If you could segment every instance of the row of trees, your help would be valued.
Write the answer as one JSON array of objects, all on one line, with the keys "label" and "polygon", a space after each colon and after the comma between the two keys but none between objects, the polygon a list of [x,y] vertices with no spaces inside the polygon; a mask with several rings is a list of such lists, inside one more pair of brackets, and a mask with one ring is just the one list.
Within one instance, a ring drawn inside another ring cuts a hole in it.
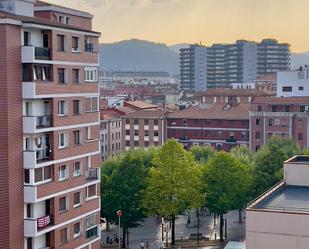
[{"label": "row of trees", "polygon": [[187,210],[194,208],[206,207],[215,214],[220,216],[220,239],[223,240],[223,215],[234,209],[242,210],[250,200],[259,195],[282,179],[283,174],[282,170],[283,162],[290,157],[301,152],[299,146],[291,140],[272,137],[266,145],[259,151],[253,154],[245,147],[234,148],[230,153],[214,151],[211,147],[194,147],[189,151],[184,150],[182,145],[175,140],[168,140],[161,149],[155,149],[131,151],[110,161],[105,162],[102,167],[102,182],[101,186],[102,216],[110,222],[117,222],[116,213],[119,209],[123,210],[122,222],[123,232],[123,248],[128,240],[129,229],[138,226],[145,216],[160,215],[172,222],[172,244],[175,244],[175,222],[176,216],[182,214]]}]

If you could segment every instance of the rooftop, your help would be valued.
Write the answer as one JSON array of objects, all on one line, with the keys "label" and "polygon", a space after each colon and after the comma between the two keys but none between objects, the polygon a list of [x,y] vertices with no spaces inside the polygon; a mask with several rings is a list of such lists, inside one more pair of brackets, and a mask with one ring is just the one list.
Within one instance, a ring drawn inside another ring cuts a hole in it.
[{"label": "rooftop", "polygon": [[195,96],[269,96],[269,94],[257,89],[238,89],[222,88],[218,88],[216,89],[210,89],[204,92],[201,92],[195,93]]},{"label": "rooftop", "polygon": [[270,194],[253,206],[254,209],[264,209],[280,211],[285,212],[287,211],[292,212],[309,212],[309,187],[283,185],[283,186],[279,188]]},{"label": "rooftop", "polygon": [[144,101],[137,100],[135,101],[125,101],[125,106],[127,106],[138,109],[151,109],[158,108],[158,106]]},{"label": "rooftop", "polygon": [[163,110],[159,109],[153,109],[147,110],[147,109],[145,110],[140,110],[130,113],[126,115],[126,118],[163,118],[165,113]]},{"label": "rooftop", "polygon": [[258,104],[260,103],[265,104],[263,103],[272,104],[293,104],[309,104],[309,97],[263,97],[257,96],[252,100],[252,104]]}]

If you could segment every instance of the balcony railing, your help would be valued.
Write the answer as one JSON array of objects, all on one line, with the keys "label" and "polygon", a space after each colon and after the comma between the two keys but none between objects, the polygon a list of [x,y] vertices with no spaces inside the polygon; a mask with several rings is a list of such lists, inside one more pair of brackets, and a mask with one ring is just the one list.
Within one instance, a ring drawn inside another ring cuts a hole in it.
[{"label": "balcony railing", "polygon": [[98,168],[91,168],[86,171],[86,176],[87,180],[99,180],[100,178],[100,169]]},{"label": "balcony railing", "polygon": [[50,49],[48,48],[39,47],[35,47],[35,59],[42,60],[50,60]]},{"label": "balcony railing", "polygon": [[50,117],[49,115],[45,115],[43,116],[37,116],[36,119],[36,127],[39,128],[46,128],[51,126]]},{"label": "balcony railing", "polygon": [[37,150],[36,153],[36,159],[37,163],[39,163],[43,161],[46,161],[51,160],[51,153],[49,148],[45,148],[47,149]]},{"label": "balcony railing", "polygon": [[94,52],[94,44],[92,43],[85,43],[85,51],[88,52]]},{"label": "balcony railing", "polygon": [[[41,218],[36,219],[32,218],[28,218],[24,220],[24,235],[27,237],[35,237],[39,236],[42,231],[44,234],[44,230],[48,227],[53,226],[52,217],[49,215],[46,216]],[[40,226],[39,224],[40,222]]]}]

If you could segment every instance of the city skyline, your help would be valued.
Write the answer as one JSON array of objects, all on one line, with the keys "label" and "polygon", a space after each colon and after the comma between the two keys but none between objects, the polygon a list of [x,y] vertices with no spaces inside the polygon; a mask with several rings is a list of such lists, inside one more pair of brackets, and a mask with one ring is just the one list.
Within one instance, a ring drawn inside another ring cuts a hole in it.
[{"label": "city skyline", "polygon": [[[293,0],[238,0],[234,1],[230,0],[190,0],[98,0],[94,1],[76,0],[56,0],[51,2],[69,7],[73,6],[81,10],[95,14],[94,29],[101,31],[102,35],[100,42],[108,43],[135,38],[164,43],[169,45],[181,43],[197,43],[201,42],[205,45],[209,45],[213,43],[230,43],[238,39],[243,39],[260,41],[264,38],[275,38],[283,42],[290,43],[292,52],[302,52],[309,51],[309,36],[305,35],[305,24],[306,15],[305,10],[309,7],[309,3],[305,0],[291,1]],[[221,13],[220,17],[217,13]]]}]

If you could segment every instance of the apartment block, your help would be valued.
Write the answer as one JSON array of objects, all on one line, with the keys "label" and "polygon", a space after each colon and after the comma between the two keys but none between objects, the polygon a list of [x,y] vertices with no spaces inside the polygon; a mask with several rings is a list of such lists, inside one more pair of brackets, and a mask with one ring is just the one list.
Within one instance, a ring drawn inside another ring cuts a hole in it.
[{"label": "apartment block", "polygon": [[280,182],[268,191],[249,204],[246,210],[246,249],[253,249],[278,248],[283,249],[304,249],[308,248],[309,240],[309,233],[307,227],[309,220],[309,168],[308,169],[309,160],[309,156],[296,156],[284,162],[284,180]]},{"label": "apartment block", "polygon": [[[263,39],[260,43],[244,40],[238,40],[233,44],[214,44],[208,47],[195,45],[191,45],[190,48],[181,49],[180,58],[180,65],[181,87],[183,91],[199,91],[211,88],[229,88],[235,83],[254,83],[257,78],[269,73],[289,70],[290,66],[290,45],[285,43],[279,43],[274,39]],[[195,52],[202,48],[204,52],[197,56]],[[203,88],[200,88],[201,81],[198,81],[200,76],[203,82]]]},{"label": "apartment block", "polygon": [[309,97],[287,97],[283,98],[277,97],[256,97],[252,102],[252,108],[250,114],[250,122],[251,150],[254,151],[258,150],[262,145],[266,143],[271,136],[275,135],[277,136],[291,138],[299,143],[302,148],[307,148],[309,145],[309,135],[308,131],[309,125],[308,119],[309,101]]},{"label": "apartment block", "polygon": [[0,2],[0,87],[0,135],[1,139],[0,150],[0,221],[0,249],[27,249],[56,248],[69,249],[100,248],[100,164],[99,133],[100,127],[98,105],[98,39],[100,34],[92,30],[92,14],[35,0],[13,0]]},{"label": "apartment block", "polygon": [[234,104],[236,105],[221,103],[217,103],[210,106],[204,106],[202,105],[177,111],[167,114],[167,139],[175,138],[184,145],[184,148],[189,149],[195,145],[204,146],[209,145],[216,149],[228,151],[235,146],[249,146],[249,119],[248,112],[249,114],[248,106],[240,104]]},{"label": "apartment block", "polygon": [[100,136],[101,146],[101,157],[102,161],[106,161],[106,160],[114,158],[117,155],[122,152],[122,146],[121,148],[122,138],[122,124],[121,126],[122,120],[121,115],[114,111],[112,110],[106,109],[104,110],[100,110],[101,116]]},{"label": "apartment block", "polygon": [[166,137],[165,132],[165,112],[160,109],[149,109],[147,110],[140,110],[129,113],[123,116],[122,125],[122,132],[123,136],[122,143],[122,147],[123,151],[141,148],[147,148],[150,146],[162,146],[164,142]]}]

